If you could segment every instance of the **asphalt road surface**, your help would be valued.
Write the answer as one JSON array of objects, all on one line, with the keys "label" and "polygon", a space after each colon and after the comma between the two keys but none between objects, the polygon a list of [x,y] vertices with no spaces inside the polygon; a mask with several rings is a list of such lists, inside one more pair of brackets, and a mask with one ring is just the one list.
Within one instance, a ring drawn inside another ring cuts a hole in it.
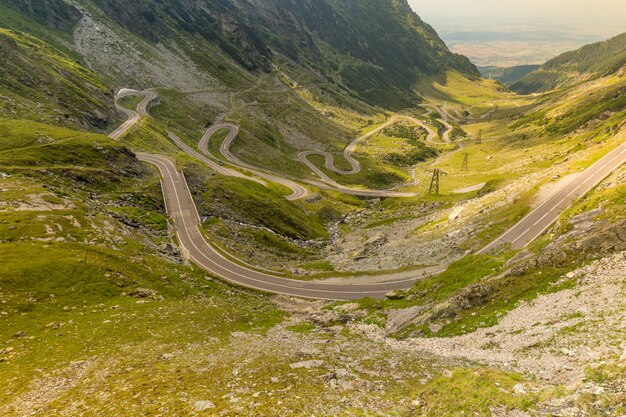
[{"label": "asphalt road surface", "polygon": [[[139,121],[141,117],[148,117],[148,107],[150,103],[158,97],[157,92],[147,91],[140,91],[129,89],[120,89],[115,98],[115,104],[116,108],[127,116],[127,120],[119,127],[108,136],[116,141],[122,136],[135,124]],[[129,95],[135,95],[144,96],[144,98],[137,107],[137,111],[131,110],[119,105],[117,101],[122,98]]]},{"label": "asphalt road surface", "polygon": [[226,167],[219,161],[208,158],[196,151],[185,143],[177,136],[170,132],[168,132],[169,138],[181,149],[191,156],[202,162],[216,172],[222,175],[242,178],[258,182],[263,185],[267,184],[254,177],[246,175],[236,170]]},{"label": "asphalt road surface", "polygon": [[512,249],[522,249],[545,232],[558,218],[560,214],[576,200],[590,191],[616,169],[626,162],[626,142],[622,144],[584,171],[554,194],[546,201],[527,215],[518,223],[478,253],[486,253],[504,244],[511,244]]}]

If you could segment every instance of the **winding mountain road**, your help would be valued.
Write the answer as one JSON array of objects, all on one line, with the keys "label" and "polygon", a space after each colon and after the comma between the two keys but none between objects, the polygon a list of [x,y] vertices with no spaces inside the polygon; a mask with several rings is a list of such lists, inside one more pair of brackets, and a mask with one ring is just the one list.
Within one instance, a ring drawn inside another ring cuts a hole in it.
[{"label": "winding mountain road", "polygon": [[441,119],[447,121],[448,119],[458,123],[462,121],[461,120],[449,114],[445,108],[434,105],[434,104],[427,103],[425,104],[421,104],[420,106],[427,109],[431,112],[431,114],[436,112],[437,113],[441,116]]},{"label": "winding mountain road", "polygon": [[434,140],[436,133],[431,127],[412,117],[406,116],[393,116],[390,120],[377,128],[356,139],[347,146],[343,153],[345,159],[351,166],[351,170],[343,170],[335,166],[334,157],[331,153],[322,151],[309,151],[301,152],[298,156],[301,162],[305,164],[325,182],[336,186],[336,182],[331,179],[325,174],[314,164],[307,157],[317,155],[324,157],[325,161],[325,167],[329,170],[336,173],[344,175],[352,175],[357,174],[362,171],[360,164],[352,155],[359,144],[390,126],[398,123],[402,121],[407,121],[415,124],[427,130],[428,134],[426,141],[436,144]]},{"label": "winding mountain road", "polygon": [[[167,211],[174,222],[179,243],[186,255],[198,265],[212,274],[235,284],[263,291],[306,298],[337,300],[353,300],[365,297],[382,298],[389,291],[408,288],[423,274],[439,273],[440,267],[432,268],[418,272],[406,272],[391,274],[380,277],[383,281],[374,283],[345,284],[339,283],[326,283],[322,281],[301,281],[280,277],[238,264],[221,254],[202,234],[200,220],[190,192],[184,177],[169,158],[165,156],[138,153],[137,156],[139,160],[156,165],[162,176],[162,187]],[[363,282],[371,277],[363,276]]]},{"label": "winding mountain road", "polygon": [[[239,133],[239,127],[232,124],[224,123],[212,126],[206,130],[199,144],[200,154],[185,143],[177,136],[171,132],[167,132],[168,136],[172,142],[189,155],[202,162],[221,175],[243,178],[267,185],[261,178],[284,186],[292,191],[285,198],[292,201],[307,197],[310,193],[307,188],[290,179],[286,178],[275,172],[252,165],[243,161],[229,150]],[[335,167],[333,155],[327,152],[317,151],[303,152],[299,154],[300,161],[307,165],[322,181],[304,180],[304,182],[319,188],[357,196],[379,198],[412,198],[418,194],[410,192],[400,192],[392,190],[378,190],[351,188],[340,184],[332,179],[307,158],[312,155],[322,155],[325,159],[325,165],[328,169],[343,175],[351,175],[359,173],[361,169],[359,162],[353,158],[352,154],[360,143],[390,126],[402,121],[408,121],[424,128],[428,133],[426,141],[433,144],[441,144],[434,140],[438,135],[431,127],[419,120],[408,116],[394,116],[387,122],[350,143],[344,151],[344,156],[351,166],[351,170],[341,170]],[[142,117],[148,117],[148,104],[158,97],[157,93],[152,91],[141,91],[130,89],[121,89],[116,96],[116,108],[127,115],[128,120],[108,136],[116,140]],[[209,141],[213,134],[222,128],[229,131],[220,147],[220,151],[227,160],[243,172],[225,166],[223,162],[211,154],[208,148]],[[129,95],[141,95],[145,96],[135,111],[128,109],[117,104],[117,100]],[[442,137],[444,143],[450,143],[449,135],[453,128],[447,122],[441,121],[449,128]],[[245,172],[252,174],[247,176]]]},{"label": "winding mountain road", "polygon": [[480,116],[474,116],[470,114],[467,118],[469,120],[475,121],[484,120],[491,116],[493,114],[497,111],[498,107],[497,105],[493,105],[492,109],[491,109],[486,113]]},{"label": "winding mountain road", "polygon": [[445,144],[449,144],[452,143],[450,136],[454,128],[448,121],[449,119],[459,123],[461,119],[458,119],[449,114],[446,109],[432,104],[423,104],[419,106],[429,110],[428,116],[437,113],[441,116],[438,121],[443,124],[446,129],[442,136],[442,138]]},{"label": "winding mountain road", "polygon": [[225,158],[236,166],[244,169],[259,177],[275,183],[280,184],[290,189],[293,193],[285,197],[289,200],[296,200],[301,199],[309,195],[309,191],[301,185],[293,181],[272,173],[264,171],[250,164],[246,163],[230,152],[230,148],[233,142],[239,134],[239,127],[231,124],[218,124],[213,126],[206,131],[198,145],[201,152],[208,156],[212,156],[208,148],[210,137],[219,130],[224,129],[228,130],[228,134],[220,146],[220,151]]},{"label": "winding mountain road", "polygon": [[[200,150],[206,155],[213,158],[208,148],[209,141],[213,134],[219,130],[224,129],[228,129],[228,134],[220,146],[220,153],[230,162],[236,166],[262,178],[284,185],[292,190],[292,194],[286,198],[293,200],[302,198],[309,194],[309,191],[304,187],[291,180],[280,176],[280,174],[254,166],[243,161],[231,152],[230,148],[237,137],[239,132],[239,128],[231,124],[217,124],[208,129],[205,133],[199,144]],[[415,197],[417,193],[405,192],[400,192],[389,190],[381,190],[359,189],[347,187],[340,184],[330,178],[320,169],[309,161],[305,160],[310,169],[320,177],[323,181],[305,180],[302,181],[319,188],[351,195],[366,197],[383,198],[408,198]],[[358,162],[349,156],[357,168],[356,172],[360,172],[360,166]],[[429,133],[429,138],[432,138],[436,134],[430,128]],[[371,132],[365,136],[369,137],[377,132]],[[328,155],[332,163],[332,154],[323,153]],[[379,131],[390,124],[376,129]],[[311,152],[311,154],[317,154],[320,152]],[[356,140],[359,141],[365,138],[363,137]],[[423,126],[428,129],[426,125]]]},{"label": "winding mountain road", "polygon": [[257,182],[263,185],[268,185],[263,181],[259,180],[258,178],[246,175],[236,170],[226,167],[219,161],[208,158],[196,151],[185,143],[177,136],[170,132],[168,133],[170,140],[186,153],[208,166],[217,173],[226,176],[242,178]]},{"label": "winding mountain road", "polygon": [[[371,276],[352,277],[349,283],[342,283],[339,278],[330,279],[334,282],[314,281],[299,281],[277,276],[238,264],[222,254],[208,242],[202,233],[199,215],[183,174],[178,171],[173,161],[166,156],[138,153],[138,159],[156,166],[162,177],[162,188],[167,211],[174,223],[181,248],[197,265],[216,276],[233,283],[262,291],[306,298],[337,300],[352,300],[366,297],[381,298],[389,291],[410,288],[417,279],[438,273],[445,269],[445,265],[435,266],[416,271],[407,271],[377,276],[374,283]],[[626,162],[626,142],[622,144],[591,166],[505,233],[478,253],[486,253],[506,243],[511,243],[514,248],[521,248],[539,236],[557,219],[559,214],[573,201],[591,190],[613,171]],[[140,119],[134,115],[124,111],[130,119],[109,136],[117,140]],[[145,99],[138,108],[139,113],[147,112],[147,103]]]},{"label": "winding mountain road", "polygon": [[[129,89],[121,89],[116,96],[115,101],[115,105],[117,109],[126,115],[128,119],[119,127],[108,136],[115,140],[117,140],[130,129],[133,125],[139,121],[141,117],[148,117],[148,105],[158,97],[157,92],[147,91],[140,91]],[[144,96],[144,98],[137,107],[137,111],[129,109],[118,104],[118,100],[129,95],[137,95]]]}]

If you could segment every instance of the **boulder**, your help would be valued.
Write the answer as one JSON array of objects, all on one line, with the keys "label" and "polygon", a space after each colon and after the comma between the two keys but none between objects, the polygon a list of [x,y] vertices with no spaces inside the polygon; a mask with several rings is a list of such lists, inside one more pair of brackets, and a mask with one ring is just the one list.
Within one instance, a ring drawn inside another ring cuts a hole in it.
[{"label": "boulder", "polygon": [[158,292],[154,290],[143,288],[137,288],[137,289],[129,293],[128,295],[135,298],[153,298],[157,296]]},{"label": "boulder", "polygon": [[391,291],[385,294],[385,298],[389,299],[390,300],[400,300],[405,298],[405,294],[403,292],[393,290],[395,291]]},{"label": "boulder", "polygon": [[194,404],[194,410],[198,412],[216,408],[216,405],[211,401],[206,400],[202,401],[196,401]]},{"label": "boulder", "polygon": [[439,324],[430,324],[429,327],[429,329],[432,334],[436,334],[440,332],[443,328],[443,325]]},{"label": "boulder", "polygon": [[393,310],[388,313],[387,318],[386,327],[385,329],[387,334],[392,334],[404,327],[415,319],[420,316],[423,311],[424,311],[425,307],[421,306],[415,306],[405,309]]}]

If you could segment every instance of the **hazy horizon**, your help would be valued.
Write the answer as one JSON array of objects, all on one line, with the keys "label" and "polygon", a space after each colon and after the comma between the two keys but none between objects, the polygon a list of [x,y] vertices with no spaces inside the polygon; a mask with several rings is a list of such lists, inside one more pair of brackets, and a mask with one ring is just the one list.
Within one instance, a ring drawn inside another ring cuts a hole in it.
[{"label": "hazy horizon", "polygon": [[508,66],[524,64],[539,64],[565,51],[576,49],[585,44],[602,40],[626,32],[626,0],[596,0],[593,5],[586,0],[510,0],[505,3],[500,0],[475,0],[469,3],[465,0],[408,0],[412,7],[423,20],[433,26],[452,50],[467,56],[477,65],[493,65]]},{"label": "hazy horizon", "polygon": [[504,2],[497,0],[474,0],[470,3],[465,0],[408,0],[416,12],[426,20],[433,18],[439,21],[441,17],[459,18],[475,18],[483,21],[487,19],[502,19],[506,21],[518,23],[526,21],[535,24],[539,23],[556,25],[560,27],[572,27],[583,22],[588,22],[592,24],[604,24],[612,26],[623,26],[626,32],[626,3],[622,0],[595,0],[592,5],[588,0],[511,0]]}]

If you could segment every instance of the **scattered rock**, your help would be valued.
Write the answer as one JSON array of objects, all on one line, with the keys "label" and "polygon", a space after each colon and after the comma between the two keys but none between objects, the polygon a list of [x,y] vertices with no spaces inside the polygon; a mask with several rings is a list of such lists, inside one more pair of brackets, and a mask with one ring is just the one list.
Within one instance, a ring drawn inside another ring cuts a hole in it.
[{"label": "scattered rock", "polygon": [[393,333],[412,321],[416,318],[424,311],[425,307],[421,306],[415,306],[405,309],[393,310],[388,313],[387,321],[386,326],[386,333],[389,334]]},{"label": "scattered rock", "polygon": [[154,299],[158,298],[158,292],[154,290],[143,288],[137,288],[137,289],[133,291],[128,294],[130,297],[139,298],[146,299],[144,298],[149,298]]},{"label": "scattered rock", "polygon": [[385,294],[385,297],[390,300],[400,300],[405,298],[405,294],[403,292],[397,291],[393,290],[395,291],[391,291]]},{"label": "scattered rock", "polygon": [[320,367],[325,363],[321,360],[309,360],[311,361],[306,361],[295,363],[293,363],[289,365],[291,369],[310,369]]},{"label": "scattered rock", "polygon": [[[597,220],[598,215],[602,214],[602,209],[595,209],[572,217],[568,222],[572,227],[568,232],[560,236],[543,249],[539,256],[526,251],[522,251],[508,262],[505,266],[507,276],[520,276],[532,269],[547,267],[559,267],[567,265],[573,259],[592,259],[604,256],[613,252],[626,251],[626,220],[610,223],[606,221]],[[574,278],[575,274],[571,272],[565,276],[569,279]]]},{"label": "scattered rock", "polygon": [[341,312],[346,313],[352,312],[360,309],[360,305],[357,303],[349,303],[347,304],[341,304],[335,307],[334,306],[334,310]]},{"label": "scattered rock", "polygon": [[322,196],[320,194],[316,193],[306,199],[305,202],[310,203],[314,203],[318,202],[322,200]]},{"label": "scattered rock", "polygon": [[24,331],[20,331],[16,333],[15,332],[14,337],[19,338],[25,337],[25,335],[26,335]]},{"label": "scattered rock", "polygon": [[449,220],[452,221],[453,221],[459,218],[465,209],[463,206],[457,206],[459,207],[455,207],[451,214],[449,216]]},{"label": "scattered rock", "polygon": [[180,251],[178,247],[175,246],[168,242],[169,243],[164,243],[158,246],[157,250],[162,256],[179,264],[183,264],[185,260]]},{"label": "scattered rock", "polygon": [[368,248],[361,248],[356,251],[351,255],[354,260],[359,260],[366,259],[368,255]]},{"label": "scattered rock", "polygon": [[301,354],[306,355],[316,355],[320,353],[320,349],[317,348],[312,346],[303,346],[299,351]]},{"label": "scattered rock", "polygon": [[338,383],[340,388],[343,390],[353,390],[354,388],[352,382],[344,380],[337,380]]},{"label": "scattered rock", "polygon": [[513,389],[514,393],[518,395],[522,395],[526,394],[526,391],[523,385],[521,384],[516,384]]},{"label": "scattered rock", "polygon": [[436,334],[440,332],[443,328],[443,326],[439,324],[430,324],[429,327],[430,332],[434,334]]},{"label": "scattered rock", "polygon": [[371,238],[364,242],[364,246],[368,247],[381,245],[385,243],[387,239],[384,236],[380,235],[379,236],[375,236]]},{"label": "scattered rock", "polygon": [[211,401],[206,400],[202,401],[197,401],[194,403],[194,407],[195,411],[203,411],[211,409],[216,408],[216,405]]}]

